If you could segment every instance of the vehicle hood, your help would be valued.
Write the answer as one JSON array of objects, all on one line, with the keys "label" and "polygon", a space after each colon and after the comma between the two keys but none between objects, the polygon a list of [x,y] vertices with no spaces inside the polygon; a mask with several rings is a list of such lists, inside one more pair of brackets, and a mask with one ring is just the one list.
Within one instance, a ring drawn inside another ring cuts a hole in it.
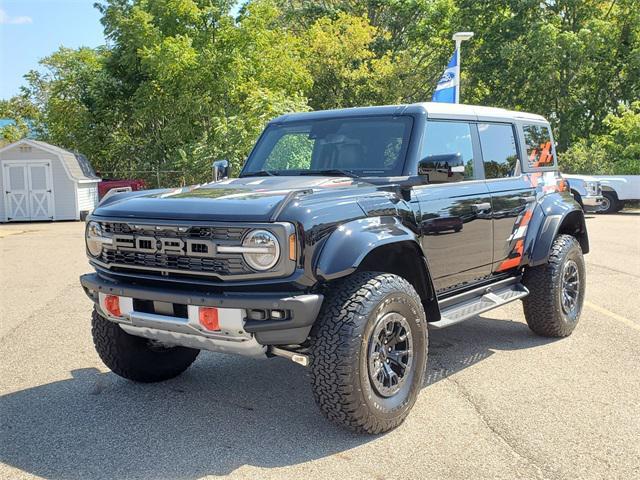
[{"label": "vehicle hood", "polygon": [[309,193],[325,191],[329,189],[348,190],[372,186],[365,181],[345,177],[289,176],[251,177],[226,180],[214,183],[171,189],[132,192],[116,194],[103,200],[93,212],[94,216],[107,217],[173,220],[228,221],[270,221],[292,196],[292,192]]},{"label": "vehicle hood", "polygon": [[569,174],[564,174],[563,172],[562,177],[571,180],[581,180],[587,182],[595,182],[599,180],[595,178],[595,177],[587,175]]}]

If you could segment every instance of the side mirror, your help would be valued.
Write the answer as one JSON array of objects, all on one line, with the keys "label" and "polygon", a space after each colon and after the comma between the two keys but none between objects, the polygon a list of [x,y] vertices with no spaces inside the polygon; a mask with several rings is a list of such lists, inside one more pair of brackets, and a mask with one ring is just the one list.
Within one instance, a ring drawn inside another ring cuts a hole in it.
[{"label": "side mirror", "polygon": [[418,166],[418,175],[428,177],[429,183],[446,183],[460,181],[464,178],[465,167],[462,157],[460,153],[451,154],[431,155],[419,161]]},{"label": "side mirror", "polygon": [[215,182],[229,178],[229,170],[230,168],[228,160],[217,160],[212,163],[212,177],[214,182]]}]

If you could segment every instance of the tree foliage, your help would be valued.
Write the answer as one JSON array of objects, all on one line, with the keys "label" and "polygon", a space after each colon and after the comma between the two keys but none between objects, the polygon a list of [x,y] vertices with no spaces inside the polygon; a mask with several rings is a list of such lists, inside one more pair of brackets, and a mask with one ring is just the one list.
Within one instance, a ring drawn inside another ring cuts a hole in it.
[{"label": "tree foliage", "polygon": [[552,121],[564,165],[573,170],[636,171],[638,163],[638,107],[630,104],[640,96],[640,10],[636,0],[471,1],[465,0],[248,0],[235,19],[231,13],[234,0],[103,0],[98,4],[108,45],[98,48],[60,49],[41,61],[41,69],[27,73],[23,95],[0,103],[1,116],[15,121],[0,130],[4,141],[13,141],[30,130],[39,138],[86,154],[103,175],[141,175],[159,183],[199,182],[208,179],[211,160],[229,158],[236,174],[261,129],[270,118],[289,111],[430,100],[435,85],[452,51],[451,33],[461,30],[473,30],[476,37],[464,44],[462,101],[541,113]]},{"label": "tree foliage", "polygon": [[559,150],[564,151],[574,142],[606,128],[603,122],[605,117],[616,110],[620,102],[629,103],[640,96],[640,11],[637,0],[604,1],[596,0],[575,0],[523,1],[497,0],[490,2],[476,2],[472,0],[460,0],[459,27],[473,29],[476,34],[473,41],[466,43],[464,95],[468,102],[507,107],[541,114],[549,118],[555,128]]},{"label": "tree foliage", "polygon": [[588,140],[580,140],[573,145],[564,153],[560,157],[561,168],[568,173],[617,174],[640,175],[640,101],[633,103],[631,107],[620,106],[616,114],[610,114],[602,121],[605,128],[604,133],[591,136]]},{"label": "tree foliage", "polygon": [[39,117],[39,112],[35,105],[26,98],[18,96],[7,100],[0,100],[0,118],[6,120],[0,127],[0,147],[18,140],[27,136],[34,127]]}]

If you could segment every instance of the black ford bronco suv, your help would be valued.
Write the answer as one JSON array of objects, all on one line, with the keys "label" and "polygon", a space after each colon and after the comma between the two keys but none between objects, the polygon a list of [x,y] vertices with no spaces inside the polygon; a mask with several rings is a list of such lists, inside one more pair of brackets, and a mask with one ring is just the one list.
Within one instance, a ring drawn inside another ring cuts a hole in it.
[{"label": "black ford bronco suv", "polygon": [[426,367],[429,329],[445,327],[521,298],[527,323],[536,334],[552,337],[568,336],[578,323],[585,292],[584,254],[589,248],[584,216],[559,173],[550,125],[540,116],[485,107],[426,103],[282,115],[269,123],[248,158],[238,178],[229,180],[227,161],[214,162],[214,182],[186,188],[120,193],[104,199],[86,222],[86,251],[95,272],[80,277],[85,291],[95,304],[91,330],[100,359],[116,374],[141,383],[170,379],[187,369],[202,349],[258,357],[282,356],[309,368],[314,396],[324,416],[358,432],[381,433],[399,425],[411,409],[422,386]]}]

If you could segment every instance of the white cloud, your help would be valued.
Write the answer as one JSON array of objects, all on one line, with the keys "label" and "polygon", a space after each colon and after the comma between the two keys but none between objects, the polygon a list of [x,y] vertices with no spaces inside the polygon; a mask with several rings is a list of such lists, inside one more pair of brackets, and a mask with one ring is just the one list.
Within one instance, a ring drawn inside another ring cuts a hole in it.
[{"label": "white cloud", "polygon": [[7,14],[3,9],[0,9],[0,24],[29,24],[33,21],[31,17],[27,16],[18,16],[12,17]]}]

